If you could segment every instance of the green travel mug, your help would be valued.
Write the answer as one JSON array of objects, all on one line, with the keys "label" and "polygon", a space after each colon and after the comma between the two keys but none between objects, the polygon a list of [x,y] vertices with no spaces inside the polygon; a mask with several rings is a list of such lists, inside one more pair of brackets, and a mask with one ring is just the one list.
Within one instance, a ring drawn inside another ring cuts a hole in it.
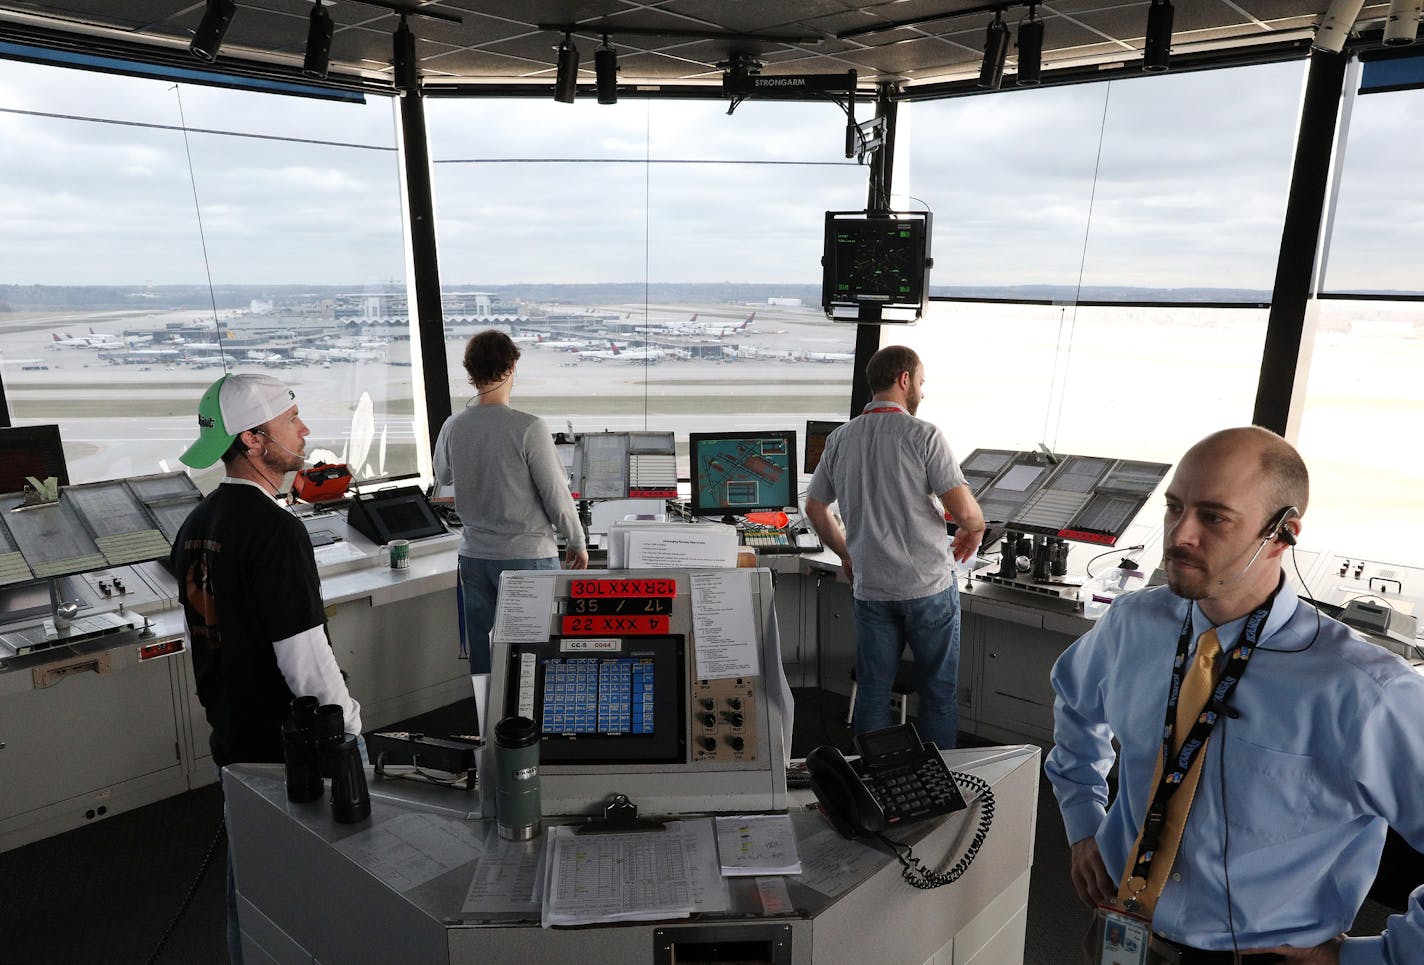
[{"label": "green travel mug", "polygon": [[494,769],[496,812],[499,836],[507,840],[526,841],[538,836],[541,830],[541,809],[539,767],[539,729],[533,720],[519,716],[510,716],[499,721],[494,730]]}]

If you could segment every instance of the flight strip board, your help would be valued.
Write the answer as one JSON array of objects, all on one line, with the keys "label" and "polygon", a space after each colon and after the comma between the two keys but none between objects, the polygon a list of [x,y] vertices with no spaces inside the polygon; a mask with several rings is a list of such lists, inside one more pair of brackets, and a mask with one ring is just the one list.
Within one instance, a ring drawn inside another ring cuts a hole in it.
[{"label": "flight strip board", "polygon": [[960,466],[988,522],[1016,531],[1108,546],[1115,545],[1169,470],[1170,464],[1079,455],[1049,456],[1042,452],[981,449],[973,451]]},{"label": "flight strip board", "polygon": [[176,472],[63,487],[57,501],[27,504],[23,493],[0,496],[0,585],[37,578],[49,578],[82,573],[107,566],[127,565],[166,557],[181,522],[202,497],[186,473]]}]

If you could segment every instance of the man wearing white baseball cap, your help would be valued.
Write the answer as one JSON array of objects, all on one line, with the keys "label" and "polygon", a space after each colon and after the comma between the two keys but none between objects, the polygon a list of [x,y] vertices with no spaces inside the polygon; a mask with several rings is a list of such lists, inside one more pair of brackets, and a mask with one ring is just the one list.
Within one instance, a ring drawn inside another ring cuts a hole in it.
[{"label": "man wearing white baseball cap", "polygon": [[[221,458],[227,472],[220,485],[193,510],[177,534],[170,558],[186,620],[198,695],[212,729],[210,743],[215,764],[283,762],[281,727],[295,696],[311,695],[342,708],[346,733],[361,734],[360,706],[350,695],[327,636],[325,615],[313,550],[304,525],[273,501],[286,473],[301,468],[308,429],[299,416],[293,391],[278,380],[265,375],[229,374],[217,380],[204,394],[198,406],[199,439],[180,456],[192,468],[206,468]],[[230,855],[228,941],[231,960],[241,962]]]}]

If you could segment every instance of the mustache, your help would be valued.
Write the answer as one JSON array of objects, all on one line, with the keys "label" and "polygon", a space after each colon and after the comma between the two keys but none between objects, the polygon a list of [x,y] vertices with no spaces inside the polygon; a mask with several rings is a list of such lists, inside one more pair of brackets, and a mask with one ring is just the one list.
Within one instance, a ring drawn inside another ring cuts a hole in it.
[{"label": "mustache", "polygon": [[1184,549],[1172,547],[1166,550],[1164,554],[1165,558],[1171,561],[1185,563],[1199,567],[1204,565],[1204,560],[1195,556]]}]

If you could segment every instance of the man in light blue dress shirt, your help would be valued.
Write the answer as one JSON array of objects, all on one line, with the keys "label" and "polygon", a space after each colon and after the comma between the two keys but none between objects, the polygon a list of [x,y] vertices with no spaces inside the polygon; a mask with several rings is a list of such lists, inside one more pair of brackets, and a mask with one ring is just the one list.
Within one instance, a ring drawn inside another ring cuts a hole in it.
[{"label": "man in light blue dress shirt", "polygon": [[[1264,429],[1249,427],[1217,432],[1187,451],[1167,490],[1163,546],[1167,584],[1120,597],[1094,628],[1067,650],[1054,667],[1056,745],[1045,760],[1072,847],[1072,879],[1080,898],[1091,904],[1113,904],[1152,796],[1178,636],[1190,612],[1192,641],[1214,625],[1228,655],[1252,611],[1269,606],[1257,645],[1203,752],[1201,776],[1178,852],[1152,916],[1153,961],[1232,961],[1232,952],[1251,953],[1240,960],[1312,963],[1424,963],[1424,887],[1413,891],[1406,914],[1390,918],[1382,936],[1343,939],[1374,880],[1388,827],[1394,827],[1416,850],[1424,847],[1424,678],[1402,660],[1300,601],[1285,580],[1281,563],[1299,531],[1309,493],[1305,466],[1291,445]],[[1110,807],[1107,777],[1115,759],[1119,765],[1118,792]]]}]

